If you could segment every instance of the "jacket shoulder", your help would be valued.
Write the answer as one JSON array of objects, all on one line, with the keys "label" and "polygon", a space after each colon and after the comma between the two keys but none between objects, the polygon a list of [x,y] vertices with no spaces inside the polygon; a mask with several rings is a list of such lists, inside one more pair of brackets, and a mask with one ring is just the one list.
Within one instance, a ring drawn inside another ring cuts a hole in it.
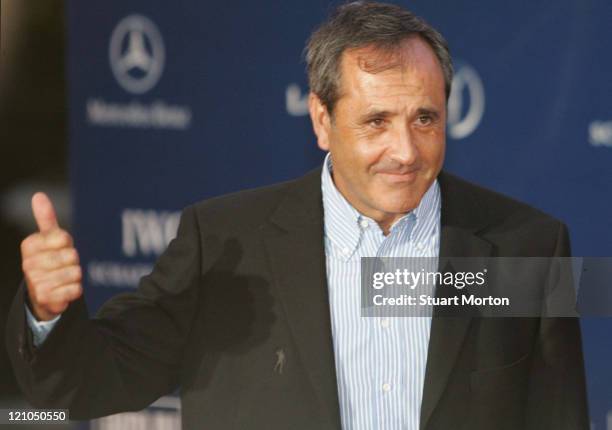
[{"label": "jacket shoulder", "polygon": [[[537,208],[511,197],[458,177],[444,171],[439,177],[443,198],[447,198],[447,203],[457,204],[468,210],[479,213],[479,218],[486,220],[488,224],[503,224],[511,221],[520,222],[531,220],[559,225],[561,221]],[[458,203],[459,198],[464,204]],[[472,206],[469,210],[466,205]]]},{"label": "jacket shoulder", "polygon": [[463,228],[477,233],[482,237],[497,245],[500,253],[509,255],[526,256],[544,256],[569,254],[569,236],[567,228],[563,222],[544,212],[525,203],[500,193],[472,183],[451,174],[444,172],[438,176],[442,195],[442,224]]},{"label": "jacket shoulder", "polygon": [[260,224],[269,218],[283,200],[289,195],[313,192],[320,187],[320,175],[321,169],[317,168],[298,178],[274,184],[239,191],[214,197],[197,202],[192,205],[198,219],[210,225],[218,226],[253,227]]}]

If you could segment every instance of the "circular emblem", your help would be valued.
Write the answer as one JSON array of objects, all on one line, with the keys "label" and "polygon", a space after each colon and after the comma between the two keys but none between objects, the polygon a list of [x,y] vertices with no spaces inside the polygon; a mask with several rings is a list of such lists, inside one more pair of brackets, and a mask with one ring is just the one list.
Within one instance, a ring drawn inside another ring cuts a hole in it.
[{"label": "circular emblem", "polygon": [[453,79],[448,105],[448,111],[447,120],[449,137],[456,139],[461,139],[465,138],[475,131],[481,121],[485,107],[485,96],[484,87],[480,78],[476,71],[468,65],[462,64],[458,69]]},{"label": "circular emblem", "polygon": [[149,19],[141,15],[134,14],[126,17],[119,22],[112,33],[109,48],[109,56],[111,69],[117,81],[126,91],[136,94],[141,94],[152,88],[159,81],[164,67],[165,53],[162,36],[156,25]]}]

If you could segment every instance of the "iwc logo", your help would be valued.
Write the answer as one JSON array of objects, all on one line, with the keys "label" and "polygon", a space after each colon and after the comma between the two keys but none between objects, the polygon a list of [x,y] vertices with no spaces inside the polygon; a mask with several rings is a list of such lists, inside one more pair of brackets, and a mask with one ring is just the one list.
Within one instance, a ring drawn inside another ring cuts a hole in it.
[{"label": "iwc logo", "polygon": [[149,19],[141,15],[135,14],[126,17],[119,22],[112,33],[109,48],[109,56],[111,69],[118,83],[127,91],[134,94],[142,94],[154,87],[159,80],[163,71],[165,56],[165,51],[162,37],[156,25]]}]

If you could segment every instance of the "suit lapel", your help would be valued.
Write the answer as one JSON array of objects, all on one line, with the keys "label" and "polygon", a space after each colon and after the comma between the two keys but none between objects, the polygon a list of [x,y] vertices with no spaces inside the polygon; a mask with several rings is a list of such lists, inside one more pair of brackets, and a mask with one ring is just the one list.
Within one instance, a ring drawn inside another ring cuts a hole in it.
[{"label": "suit lapel", "polygon": [[[480,213],[477,202],[472,202],[470,196],[460,189],[454,178],[442,172],[438,178],[440,184],[442,201],[440,251],[439,259],[441,272],[449,258],[456,257],[483,257],[490,256],[493,250],[491,244],[479,236],[478,232],[486,226],[486,214]],[[472,318],[468,315],[451,317],[441,316],[437,308],[433,314],[427,360],[421,413],[420,428],[424,430],[444,390],[471,323]],[[439,287],[436,291],[436,296],[441,296],[445,292]]]},{"label": "suit lapel", "polygon": [[332,428],[340,428],[340,417],[331,326],[324,248],[323,214],[320,175],[320,168],[309,174],[296,184],[271,217],[269,225],[264,226],[264,240],[280,298],[282,302],[299,355],[307,371],[308,375],[320,404],[319,409],[325,411]]},{"label": "suit lapel", "polygon": [[[270,223],[263,226],[263,237],[274,275],[274,279],[298,350],[320,404],[320,409],[324,411],[331,428],[340,428],[340,417],[330,315],[324,248],[323,212],[320,177],[321,170],[317,169],[295,184],[270,218]],[[441,264],[449,257],[489,257],[493,251],[492,245],[477,234],[486,227],[487,214],[480,212],[478,202],[472,200],[460,181],[443,172],[438,176],[442,197],[440,260]],[[421,430],[425,428],[444,390],[471,323],[471,317],[441,317],[435,312],[432,321],[421,413]]]}]

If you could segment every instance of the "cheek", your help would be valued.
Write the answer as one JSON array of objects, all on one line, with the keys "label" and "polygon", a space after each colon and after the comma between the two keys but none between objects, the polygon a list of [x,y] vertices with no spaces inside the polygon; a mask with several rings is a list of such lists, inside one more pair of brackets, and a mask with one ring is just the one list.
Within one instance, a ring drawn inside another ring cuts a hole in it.
[{"label": "cheek", "polygon": [[440,167],[443,161],[445,152],[445,142],[443,136],[440,140],[440,138],[430,140],[423,142],[423,144],[419,146],[419,150],[421,158],[425,165],[429,168],[436,168]]},{"label": "cheek", "polygon": [[369,172],[370,168],[379,161],[384,152],[384,146],[369,138],[356,136],[356,133],[344,133],[344,135],[338,135],[337,143],[332,151],[332,156],[343,159],[338,162],[341,162],[348,171],[347,173],[353,177],[362,175]]},{"label": "cheek", "polygon": [[369,169],[379,161],[384,151],[378,146],[370,143],[357,143],[353,152],[353,156],[357,164],[362,169]]}]

